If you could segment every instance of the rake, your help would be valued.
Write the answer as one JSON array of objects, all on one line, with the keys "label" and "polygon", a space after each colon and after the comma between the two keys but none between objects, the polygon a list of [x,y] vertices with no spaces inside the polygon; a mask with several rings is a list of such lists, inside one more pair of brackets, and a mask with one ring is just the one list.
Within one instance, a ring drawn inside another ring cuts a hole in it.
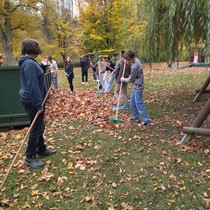
[{"label": "rake", "polygon": [[[123,120],[119,118],[118,119],[119,109],[120,99],[122,88],[123,83],[121,80],[120,86],[119,95],[118,99],[117,104],[116,116],[112,118],[110,118],[107,120],[111,123],[123,123]],[[125,60],[124,63],[122,77],[124,77],[125,70],[126,64]]]},{"label": "rake", "polygon": [[[19,153],[20,153],[20,151],[26,141],[31,130],[37,119],[39,114],[37,113],[34,118],[24,138],[15,156],[14,157],[12,162],[4,178],[1,183],[0,190],[0,192],[3,188],[5,182],[15,162]],[[42,105],[44,105],[49,95],[49,93],[52,87],[52,85],[51,85],[42,103]]]}]

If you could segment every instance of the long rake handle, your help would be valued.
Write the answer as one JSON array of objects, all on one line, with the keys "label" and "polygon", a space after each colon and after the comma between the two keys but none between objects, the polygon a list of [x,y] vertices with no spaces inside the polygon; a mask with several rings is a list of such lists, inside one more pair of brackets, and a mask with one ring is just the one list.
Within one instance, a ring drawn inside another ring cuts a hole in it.
[{"label": "long rake handle", "polygon": [[115,69],[106,64],[107,63],[102,62],[104,65],[114,71],[115,71]]},{"label": "long rake handle", "polygon": [[102,97],[101,102],[103,102],[111,93],[115,86],[113,85],[110,91]]},{"label": "long rake handle", "polygon": [[[37,119],[39,114],[37,113],[39,112],[37,112],[27,132],[17,152],[13,159],[13,160],[3,180],[0,187],[0,191],[1,191],[9,174],[16,160],[18,155],[24,144],[31,130]],[[42,105],[44,105],[51,89],[52,87],[52,85],[51,85],[42,103]]]},{"label": "long rake handle", "polygon": [[[120,97],[121,95],[123,82],[121,80],[119,93],[117,105],[116,115],[116,118],[118,118],[119,109]],[[122,77],[124,77],[125,70],[126,64],[125,59],[124,61],[124,65],[123,70]]]},{"label": "long rake handle", "polygon": [[88,55],[90,64],[92,65],[92,64],[91,60],[90,55]]},{"label": "long rake handle", "polygon": [[[114,71],[115,71],[115,69],[106,64],[107,63],[102,62],[104,65]],[[89,56],[89,61],[91,65],[92,63],[90,58],[90,54]]]}]

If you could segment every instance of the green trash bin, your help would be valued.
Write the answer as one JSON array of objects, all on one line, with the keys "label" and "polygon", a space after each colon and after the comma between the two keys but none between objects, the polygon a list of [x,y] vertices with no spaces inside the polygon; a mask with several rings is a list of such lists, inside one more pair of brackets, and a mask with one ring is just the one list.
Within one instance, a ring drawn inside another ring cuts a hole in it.
[{"label": "green trash bin", "polygon": [[[20,83],[19,66],[1,66],[0,69],[0,98],[1,96],[0,105],[0,128],[7,127],[22,126],[29,125],[29,119],[20,101],[20,98],[18,93],[20,88]],[[47,87],[48,90],[50,86],[52,81],[51,80],[51,76],[50,72],[46,72],[45,77]]]}]

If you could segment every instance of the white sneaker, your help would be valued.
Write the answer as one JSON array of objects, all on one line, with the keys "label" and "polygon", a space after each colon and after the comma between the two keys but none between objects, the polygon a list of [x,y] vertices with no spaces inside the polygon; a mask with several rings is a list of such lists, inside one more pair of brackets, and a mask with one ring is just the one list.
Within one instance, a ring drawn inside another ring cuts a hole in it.
[{"label": "white sneaker", "polygon": [[143,122],[138,125],[140,127],[145,127],[150,125],[150,123],[147,123]]}]

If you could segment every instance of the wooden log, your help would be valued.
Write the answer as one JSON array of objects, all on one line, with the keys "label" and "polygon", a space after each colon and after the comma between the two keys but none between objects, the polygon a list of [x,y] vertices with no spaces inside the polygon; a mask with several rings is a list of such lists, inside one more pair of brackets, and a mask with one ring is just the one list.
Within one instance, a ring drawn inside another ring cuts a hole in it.
[{"label": "wooden log", "polygon": [[[203,94],[210,94],[210,90],[205,90],[204,89]],[[197,90],[195,92],[197,93],[201,90]]]},{"label": "wooden log", "polygon": [[197,117],[195,118],[194,122],[193,122],[191,127],[199,128],[203,123],[206,119],[210,113],[210,99],[208,99],[208,100],[202,109],[199,113]]},{"label": "wooden log", "polygon": [[183,127],[183,132],[187,134],[193,135],[206,136],[210,136],[210,129],[199,128],[191,127]]},{"label": "wooden log", "polygon": [[209,76],[203,85],[199,92],[198,92],[193,100],[193,102],[197,101],[201,96],[208,86],[210,82],[210,76]]},{"label": "wooden log", "polygon": [[[201,126],[208,116],[210,112],[210,99],[209,99],[204,106],[198,115],[195,119],[193,123],[192,122],[192,127],[190,128],[195,128],[199,129],[200,125]],[[181,140],[179,144],[181,144],[190,140],[192,135],[190,135],[190,132],[189,134],[185,134],[183,138]],[[199,135],[198,133],[197,135]]]}]

